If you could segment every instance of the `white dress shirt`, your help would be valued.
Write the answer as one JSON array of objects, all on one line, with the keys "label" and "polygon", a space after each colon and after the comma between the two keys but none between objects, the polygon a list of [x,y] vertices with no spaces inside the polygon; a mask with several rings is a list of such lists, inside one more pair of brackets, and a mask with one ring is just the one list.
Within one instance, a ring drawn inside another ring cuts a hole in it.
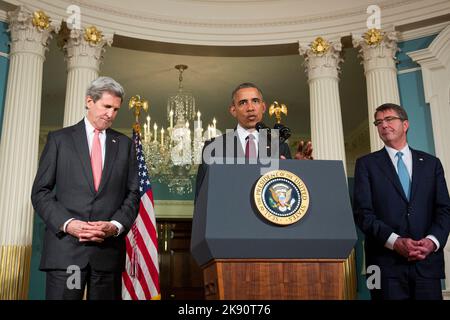
[{"label": "white dress shirt", "polygon": [[[95,129],[88,119],[85,116],[84,120],[89,150],[89,154],[91,154],[92,147],[94,135],[95,133]],[[102,130],[99,134],[100,143],[102,152],[102,169],[104,168],[105,156],[105,154],[106,130]],[[118,221],[112,220],[111,223],[115,225],[118,229],[118,233],[114,236],[117,236],[123,232],[124,228]],[[76,218],[71,218],[64,223],[63,227],[63,231],[66,233],[67,226],[69,222],[75,219]]]},{"label": "white dress shirt", "polygon": [[[406,166],[411,182],[412,180],[412,153],[407,143],[401,150],[397,150],[391,147],[385,146],[386,150],[387,151],[397,173],[398,173],[397,162],[398,162],[398,158],[396,155],[399,151],[403,153],[402,159]],[[399,235],[393,232],[389,237],[384,246],[392,250],[394,246],[395,241],[399,238]],[[437,247],[435,251],[439,250],[440,244],[436,237],[432,235],[427,235],[426,239],[427,237],[434,242]]]},{"label": "white dress shirt", "polygon": [[246,143],[247,143],[246,139],[249,134],[251,134],[253,135],[255,139],[254,140],[256,149],[256,153],[258,156],[258,154],[259,132],[255,129],[249,130],[244,129],[239,123],[237,126],[236,132],[237,131],[239,139],[243,149],[244,155],[245,153]]}]

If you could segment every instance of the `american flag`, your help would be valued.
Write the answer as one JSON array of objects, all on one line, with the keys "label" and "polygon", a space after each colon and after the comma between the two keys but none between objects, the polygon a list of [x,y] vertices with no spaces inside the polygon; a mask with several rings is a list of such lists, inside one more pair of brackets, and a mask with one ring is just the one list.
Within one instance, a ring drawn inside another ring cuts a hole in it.
[{"label": "american flag", "polygon": [[158,256],[158,245],[157,238],[153,196],[150,179],[145,162],[142,146],[139,135],[133,129],[133,138],[136,148],[136,153],[138,164],[138,168],[140,199],[139,213],[133,225],[126,238],[126,268],[122,275],[122,300],[141,300],[160,299],[159,275]]}]

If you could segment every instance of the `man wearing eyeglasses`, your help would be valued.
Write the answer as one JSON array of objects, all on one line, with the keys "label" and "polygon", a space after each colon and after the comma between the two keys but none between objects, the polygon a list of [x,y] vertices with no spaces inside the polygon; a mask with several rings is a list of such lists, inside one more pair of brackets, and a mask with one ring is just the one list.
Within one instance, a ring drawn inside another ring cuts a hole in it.
[{"label": "man wearing eyeglasses", "polygon": [[383,149],[357,159],[355,170],[354,201],[353,207],[356,223],[366,235],[365,244],[366,266],[377,265],[381,270],[380,288],[370,289],[372,298],[378,300],[416,299],[420,300],[431,299],[442,300],[441,279],[445,278],[443,250],[448,238],[450,227],[450,202],[442,165],[439,159],[427,153],[410,148],[407,142],[407,134],[409,127],[407,112],[397,104],[382,104],[376,109],[374,124],[385,145]]}]

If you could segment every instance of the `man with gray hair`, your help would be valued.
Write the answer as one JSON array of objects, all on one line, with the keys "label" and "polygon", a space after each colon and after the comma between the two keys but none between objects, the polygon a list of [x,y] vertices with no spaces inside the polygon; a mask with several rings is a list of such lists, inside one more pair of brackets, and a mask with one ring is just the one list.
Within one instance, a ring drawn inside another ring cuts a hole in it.
[{"label": "man with gray hair", "polygon": [[124,95],[124,91],[121,85],[110,77],[100,77],[91,83],[86,93],[86,106],[87,112],[85,118],[75,125],[49,133],[46,146],[42,153],[31,196],[34,208],[46,224],[46,228],[40,270],[46,271],[46,299],[81,300],[87,286],[87,299],[93,300],[106,299],[121,299],[121,274],[125,265],[125,236],[132,225],[138,213],[139,203],[137,168],[134,146],[130,138],[110,128],[120,108]]}]

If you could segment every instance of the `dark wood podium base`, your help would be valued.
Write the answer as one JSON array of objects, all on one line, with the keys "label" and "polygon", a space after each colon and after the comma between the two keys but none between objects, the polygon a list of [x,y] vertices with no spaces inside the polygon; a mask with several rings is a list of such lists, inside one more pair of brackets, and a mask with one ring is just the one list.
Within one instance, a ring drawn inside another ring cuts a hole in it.
[{"label": "dark wood podium base", "polygon": [[354,265],[354,253],[347,259],[270,259],[266,260],[252,259],[216,259],[205,265],[203,269],[206,299],[217,300],[281,300],[290,299],[294,300],[309,299],[317,300],[356,299],[356,275]]}]

